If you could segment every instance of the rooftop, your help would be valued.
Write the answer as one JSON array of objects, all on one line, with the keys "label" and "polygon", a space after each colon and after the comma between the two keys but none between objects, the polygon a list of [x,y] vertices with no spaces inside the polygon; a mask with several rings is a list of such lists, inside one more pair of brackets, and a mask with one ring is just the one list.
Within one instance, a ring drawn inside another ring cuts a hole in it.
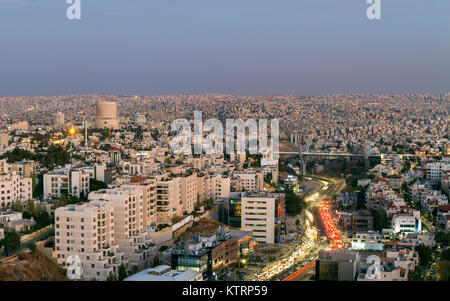
[{"label": "rooftop", "polygon": [[166,265],[161,265],[156,267],[147,269],[142,271],[127,278],[123,281],[190,281],[200,278],[201,273],[190,269],[185,271],[179,271],[171,270],[170,266]]}]

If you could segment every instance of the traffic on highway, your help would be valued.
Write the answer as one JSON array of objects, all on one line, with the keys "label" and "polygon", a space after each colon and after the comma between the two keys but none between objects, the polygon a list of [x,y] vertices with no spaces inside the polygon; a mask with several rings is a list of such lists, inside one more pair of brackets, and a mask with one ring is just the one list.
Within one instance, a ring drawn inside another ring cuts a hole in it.
[{"label": "traffic on highway", "polygon": [[319,212],[321,220],[325,228],[326,233],[328,238],[330,239],[332,246],[332,250],[338,250],[343,248],[343,244],[342,240],[340,236],[340,233],[335,224],[333,220],[332,216],[330,212],[330,203],[324,200],[320,203],[319,208]]},{"label": "traffic on highway", "polygon": [[317,226],[313,215],[310,210],[313,210],[319,206],[319,215],[326,231],[327,237],[331,240],[331,249],[339,249],[343,247],[339,232],[333,222],[329,208],[329,203],[324,201],[319,200],[325,197],[332,197],[341,185],[331,186],[330,181],[336,183],[334,179],[327,181],[321,180],[322,187],[305,199],[309,205],[310,209],[305,210],[305,226],[306,230],[295,246],[290,254],[271,263],[264,267],[259,271],[248,276],[247,280],[256,281],[272,280],[276,281],[278,280],[289,281],[294,279],[305,271],[311,268],[318,256],[319,250],[330,248],[330,244],[325,238],[321,240]]}]

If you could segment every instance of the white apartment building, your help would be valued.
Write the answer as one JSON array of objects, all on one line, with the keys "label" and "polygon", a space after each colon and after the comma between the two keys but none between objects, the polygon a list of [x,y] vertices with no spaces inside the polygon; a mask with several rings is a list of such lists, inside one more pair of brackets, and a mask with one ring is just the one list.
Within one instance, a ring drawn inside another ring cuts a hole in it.
[{"label": "white apartment building", "polygon": [[35,162],[33,161],[20,161],[22,162],[17,162],[13,163],[10,165],[11,169],[11,171],[16,172],[18,175],[30,178],[33,176],[34,172],[34,168]]},{"label": "white apartment building", "polygon": [[72,256],[76,256],[80,259],[83,279],[89,280],[93,279],[104,280],[111,274],[117,274],[120,264],[127,264],[123,250],[119,249],[118,241],[115,237],[115,231],[120,230],[115,228],[114,203],[109,201],[101,200],[86,203],[57,208],[55,211],[55,248],[53,254],[59,264],[65,267],[69,264],[68,259]]},{"label": "white apartment building", "polygon": [[87,166],[82,168],[83,173],[85,173],[89,174],[90,178],[94,178],[99,181],[105,182],[105,174],[106,168],[107,170],[106,164],[95,164],[92,166]]},{"label": "white apartment building", "polygon": [[9,140],[10,136],[8,134],[4,133],[0,133],[0,149],[8,148],[9,144]]},{"label": "white apartment building", "polygon": [[428,163],[426,165],[427,175],[427,179],[433,182],[434,183],[436,183],[440,182],[441,178],[446,172],[450,170],[450,163],[442,161],[438,161],[440,162],[436,162]]},{"label": "white apartment building", "polygon": [[423,183],[419,183],[419,182],[414,184],[410,187],[410,191],[411,197],[414,202],[421,202],[422,199],[427,195],[433,194],[432,183],[428,181]]},{"label": "white apartment building", "polygon": [[194,209],[194,208],[197,203],[197,178],[196,174],[192,174],[187,176],[182,176],[178,179],[180,179],[180,183],[182,207],[182,213],[187,212],[188,214],[195,210]]},{"label": "white apartment building", "polygon": [[19,201],[22,203],[32,199],[32,178],[25,178],[13,172],[11,173],[4,173],[0,174],[0,206],[5,207],[10,207],[13,202]]},{"label": "white apartment building", "polygon": [[445,193],[450,194],[450,171],[447,171],[443,176],[442,174],[441,181],[441,188]]},{"label": "white apartment building", "polygon": [[372,270],[372,274],[370,275],[366,273],[360,273],[358,276],[357,281],[407,281],[408,270],[402,272],[402,268],[401,270],[400,267],[396,267],[394,262],[381,262],[378,275],[377,277],[374,270]]},{"label": "white apartment building", "polygon": [[216,200],[217,198],[221,198],[228,197],[230,191],[231,179],[220,174],[216,174],[210,175],[205,176],[203,185],[204,187],[204,194],[200,200],[211,199]]},{"label": "white apartment building", "polygon": [[89,200],[105,200],[113,203],[114,213],[114,234],[115,240],[119,245],[130,265],[142,266],[147,261],[156,255],[156,248],[153,244],[146,231],[151,226],[145,223],[144,214],[146,206],[144,206],[144,186],[140,185],[124,185],[119,188],[98,190],[89,194]]},{"label": "white apartment building", "polygon": [[358,194],[354,193],[350,193],[346,192],[347,193],[338,194],[337,197],[336,202],[342,206],[345,207],[352,206],[357,203]]},{"label": "white apartment building", "polygon": [[448,205],[448,200],[447,196],[441,193],[440,191],[432,190],[431,194],[427,194],[422,196],[421,205],[423,210],[427,212],[432,213],[435,208],[437,209],[439,206],[443,206]]},{"label": "white apartment building", "polygon": [[193,167],[194,168],[200,171],[205,169],[209,166],[214,163],[214,159],[209,157],[204,157],[202,156],[197,158],[191,157],[193,158],[187,158],[186,162],[187,164],[191,164]]},{"label": "white apartment building", "polygon": [[9,173],[11,168],[10,165],[11,164],[8,164],[6,159],[1,159],[0,162],[0,173]]},{"label": "white apartment building", "polygon": [[174,216],[181,216],[183,212],[183,204],[181,196],[181,182],[180,178],[161,178],[156,181],[156,193],[157,199],[156,203],[157,207],[157,220],[158,224],[171,224]]},{"label": "white apartment building", "polygon": [[58,258],[58,263],[63,265],[69,255],[79,255],[86,274],[84,278],[88,279],[95,278],[103,280],[111,273],[117,273],[121,263],[142,267],[156,256],[157,250],[146,230],[150,227],[151,219],[146,218],[145,191],[148,187],[144,185],[125,185],[119,188],[98,190],[89,194],[89,202],[58,208],[55,212],[55,252],[54,256]]},{"label": "white apartment building", "polygon": [[278,242],[279,230],[278,226],[280,222],[281,210],[281,205],[279,200],[275,195],[265,192],[250,192],[241,194],[241,229],[247,231],[252,231],[253,236],[257,242],[272,244]]},{"label": "white apartment building", "polygon": [[[130,182],[130,186],[141,186],[143,193],[143,205],[142,209],[143,213],[143,224],[144,230],[154,228],[157,224],[157,212],[156,197],[157,199],[156,190],[156,180],[152,178],[151,179],[145,178],[146,179],[138,178],[132,178]],[[128,185],[122,185],[123,188],[128,189]]]},{"label": "white apartment building", "polygon": [[378,275],[374,273],[378,270],[377,269],[373,270],[371,276],[367,272],[359,274],[357,281],[407,281],[408,279],[409,272],[415,270],[419,263],[419,258],[417,252],[406,249],[397,250],[395,249],[387,250],[385,257],[383,262],[381,262]]},{"label": "white apartment building", "polygon": [[359,179],[357,182],[357,186],[360,187],[358,186],[364,187],[370,184],[371,183],[371,179]]},{"label": "white apartment building", "polygon": [[158,163],[148,162],[137,162],[133,163],[129,162],[123,162],[122,165],[122,173],[128,175],[143,175],[150,174],[158,170],[159,166],[159,164]]},{"label": "white apartment building", "polygon": [[351,246],[352,244],[352,249],[357,250],[376,250],[380,251],[383,250],[383,236],[377,232],[372,231],[369,231],[365,232],[360,232],[355,234],[352,239]]},{"label": "white apartment building", "polygon": [[5,210],[7,211],[0,211],[0,224],[2,224],[12,221],[22,220],[22,212],[17,212],[9,210]]},{"label": "white apartment building", "polygon": [[61,169],[55,170],[43,176],[44,198],[58,198],[65,193],[72,196],[80,197],[82,192],[86,197],[90,190],[90,186],[89,182],[90,174],[81,170],[73,169],[69,166],[65,166],[67,167]]},{"label": "white apartment building", "polygon": [[392,225],[393,231],[394,233],[403,232],[413,232],[411,233],[421,232],[422,230],[421,220],[419,211],[415,211],[414,214],[410,215],[397,215],[392,218]]},{"label": "white apartment building", "polygon": [[278,183],[279,176],[278,165],[278,161],[274,164],[270,164],[262,166],[263,171],[264,175],[265,176],[270,173],[272,174],[272,178],[274,182],[274,183]]},{"label": "white apartment building", "polygon": [[246,170],[248,171],[243,171],[235,172],[233,176],[233,181],[236,191],[263,191],[264,187],[264,173],[250,170]]}]

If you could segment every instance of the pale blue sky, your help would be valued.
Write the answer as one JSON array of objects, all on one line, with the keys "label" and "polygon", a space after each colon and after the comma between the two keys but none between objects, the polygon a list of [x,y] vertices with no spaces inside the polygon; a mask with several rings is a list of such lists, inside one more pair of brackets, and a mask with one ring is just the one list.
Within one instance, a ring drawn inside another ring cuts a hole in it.
[{"label": "pale blue sky", "polygon": [[450,92],[450,0],[382,0],[382,20],[370,21],[366,18],[366,0],[107,0],[82,0],[82,21],[70,21],[65,18],[66,0],[0,0],[0,95],[40,95],[102,93],[157,94],[186,93],[281,94],[287,93],[304,94],[355,93],[363,92],[380,93]]}]

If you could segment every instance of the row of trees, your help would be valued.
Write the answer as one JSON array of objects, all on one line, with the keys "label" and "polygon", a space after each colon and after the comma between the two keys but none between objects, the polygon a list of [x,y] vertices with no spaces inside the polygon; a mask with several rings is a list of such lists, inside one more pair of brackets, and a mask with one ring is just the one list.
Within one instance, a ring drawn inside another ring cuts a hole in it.
[{"label": "row of trees", "polygon": [[122,263],[119,267],[118,271],[118,275],[117,276],[114,274],[110,273],[107,278],[107,281],[122,281],[126,278],[128,277],[128,273],[127,273],[125,265]]},{"label": "row of trees", "polygon": [[18,161],[27,160],[33,160],[41,163],[45,167],[49,169],[53,169],[56,165],[64,165],[70,163],[71,155],[60,146],[56,145],[50,145],[44,152],[44,150],[34,153],[24,150],[17,148],[11,151],[4,154],[0,158],[6,158],[9,163],[13,163]]}]

